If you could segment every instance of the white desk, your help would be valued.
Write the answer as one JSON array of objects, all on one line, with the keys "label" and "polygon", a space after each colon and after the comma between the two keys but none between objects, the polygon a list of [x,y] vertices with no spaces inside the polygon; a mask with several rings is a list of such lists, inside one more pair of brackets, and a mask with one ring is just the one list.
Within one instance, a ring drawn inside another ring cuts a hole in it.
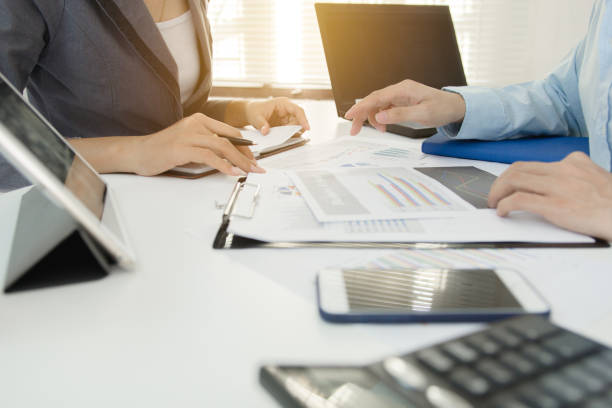
[{"label": "white desk", "polygon": [[[334,325],[321,321],[312,297],[301,296],[287,283],[286,275],[298,275],[321,259],[345,259],[365,254],[358,250],[214,250],[210,247],[220,220],[220,212],[213,203],[227,199],[234,180],[221,175],[195,180],[114,175],[107,178],[114,187],[140,262],[134,271],[116,274],[96,282],[0,296],[0,406],[5,407],[218,407],[276,407],[276,403],[258,383],[258,366],[265,362],[368,363],[389,354],[404,352],[479,328],[477,324],[379,325]],[[588,256],[599,261],[575,270],[575,275],[553,270],[533,272],[530,279],[552,303],[554,320],[612,345],[612,296],[606,295],[612,287],[612,250],[593,249],[570,252],[577,266]],[[348,133],[348,123],[337,119],[332,102],[306,102],[312,129],[310,136],[316,144]],[[376,137],[400,138],[392,135],[381,135],[368,128],[365,132]]]}]

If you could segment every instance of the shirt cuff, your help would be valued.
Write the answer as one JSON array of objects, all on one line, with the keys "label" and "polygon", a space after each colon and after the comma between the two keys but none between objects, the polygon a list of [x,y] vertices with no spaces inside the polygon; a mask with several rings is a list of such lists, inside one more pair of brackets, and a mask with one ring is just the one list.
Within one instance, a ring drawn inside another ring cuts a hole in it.
[{"label": "shirt cuff", "polygon": [[466,105],[466,112],[462,123],[454,123],[438,128],[439,132],[450,138],[459,139],[473,139],[494,140],[501,139],[503,131],[507,126],[507,120],[504,107],[501,101],[492,89],[481,87],[443,87],[444,91],[456,93],[462,96]]}]

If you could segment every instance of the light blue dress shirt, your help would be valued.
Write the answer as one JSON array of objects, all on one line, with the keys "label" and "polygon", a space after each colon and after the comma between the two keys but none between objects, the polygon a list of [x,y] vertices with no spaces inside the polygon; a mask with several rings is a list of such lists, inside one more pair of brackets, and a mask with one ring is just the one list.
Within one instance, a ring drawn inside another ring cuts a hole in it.
[{"label": "light blue dress shirt", "polygon": [[611,171],[612,131],[612,7],[611,0],[598,0],[594,6],[586,36],[569,54],[553,72],[543,79],[497,89],[478,87],[448,87],[444,89],[461,94],[466,102],[466,115],[460,127],[452,124],[438,129],[442,134],[458,139],[476,139],[495,140],[513,138],[530,135],[555,135],[589,137],[590,159],[607,170]]}]

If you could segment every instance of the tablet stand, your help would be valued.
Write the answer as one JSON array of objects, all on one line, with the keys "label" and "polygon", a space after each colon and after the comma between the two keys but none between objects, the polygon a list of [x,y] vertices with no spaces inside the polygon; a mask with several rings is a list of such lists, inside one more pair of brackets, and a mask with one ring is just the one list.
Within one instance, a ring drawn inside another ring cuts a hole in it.
[{"label": "tablet stand", "polygon": [[76,230],[61,242],[50,252],[33,266],[11,285],[5,289],[6,293],[28,290],[37,289],[100,279],[108,274],[83,238],[80,231]]},{"label": "tablet stand", "polygon": [[2,218],[6,220],[6,229],[0,236],[0,254],[6,260],[3,283],[5,292],[14,292],[94,280],[106,276],[109,264],[108,257],[105,253],[86,232],[82,230],[68,213],[54,204],[36,186],[21,192],[17,191],[3,197],[3,205]]}]

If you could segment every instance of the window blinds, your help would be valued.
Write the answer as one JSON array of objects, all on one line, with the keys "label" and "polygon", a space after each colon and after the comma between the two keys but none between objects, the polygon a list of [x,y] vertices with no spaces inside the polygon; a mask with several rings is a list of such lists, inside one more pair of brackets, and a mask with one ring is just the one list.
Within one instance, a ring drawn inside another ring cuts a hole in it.
[{"label": "window blinds", "polygon": [[[350,1],[352,3],[449,4],[453,19],[468,83],[472,85],[500,85],[527,80],[541,74],[543,61],[556,61],[572,47],[585,32],[592,0],[441,0]],[[213,77],[217,86],[259,86],[265,84],[282,87],[329,88],[330,84],[314,8],[314,0],[211,0],[208,13],[213,32],[214,44]],[[558,22],[575,22],[571,32],[577,33],[572,38],[562,37],[564,44],[544,44],[533,39],[537,35],[546,37],[546,26],[558,31]],[[542,58],[541,52],[556,54],[548,58]]]}]

